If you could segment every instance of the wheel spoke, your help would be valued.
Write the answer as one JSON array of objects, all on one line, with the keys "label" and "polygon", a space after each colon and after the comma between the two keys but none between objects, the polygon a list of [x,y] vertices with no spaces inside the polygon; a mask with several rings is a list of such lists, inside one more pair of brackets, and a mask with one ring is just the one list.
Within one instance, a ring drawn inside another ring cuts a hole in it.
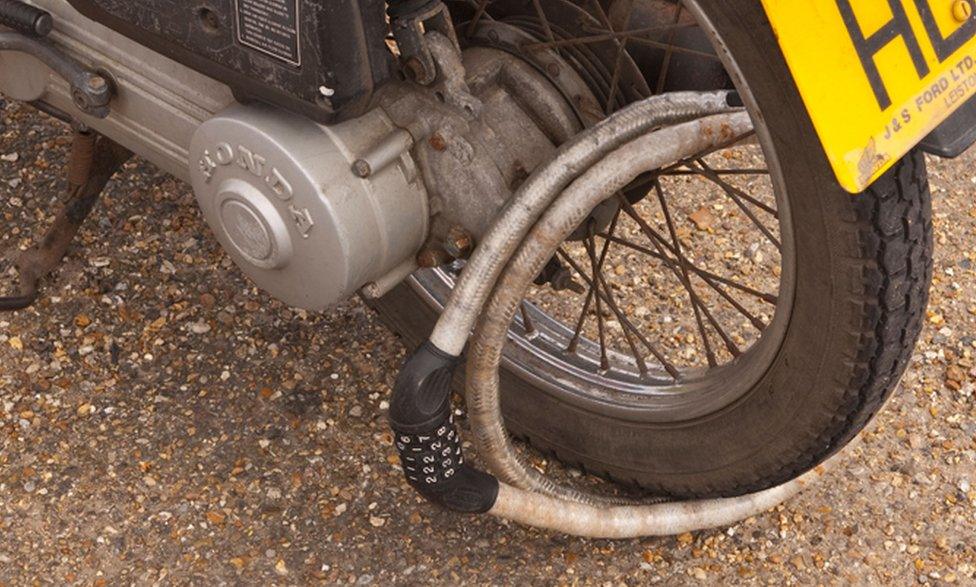
[{"label": "wheel spoke", "polygon": [[[676,30],[672,29],[668,34],[668,48],[662,58],[662,63],[655,90],[655,94],[659,94],[663,93],[666,83],[674,50],[674,38]],[[680,19],[683,6],[680,2],[675,5],[675,13],[673,21],[673,25],[677,25]]]},{"label": "wheel spoke", "polygon": [[556,39],[548,19],[541,5],[540,0],[532,0],[533,6],[543,28],[549,41],[555,43]]},{"label": "wheel spoke", "polygon": [[700,168],[692,168],[692,171],[704,177],[717,184],[733,199],[739,198],[750,203],[771,215],[778,220],[779,215],[777,210],[753,197],[744,191],[730,184],[721,178],[718,172],[712,169],[703,161],[699,161]]},{"label": "wheel spoke", "polygon": [[711,278],[706,276],[699,275],[700,278],[746,318],[755,328],[761,332],[766,329],[766,324],[762,320],[755,316]]},{"label": "wheel spoke", "polygon": [[[610,87],[604,113],[608,115],[615,110],[614,106],[617,94],[624,61],[627,54],[626,49],[628,39],[624,38],[619,41],[616,53],[613,72],[611,78]],[[590,0],[590,4],[599,19],[611,34],[614,32],[612,24],[607,15],[600,4],[599,0]]]},{"label": "wheel spoke", "polygon": [[[626,198],[621,197],[620,202],[627,214],[636,221],[641,229],[653,244],[662,258],[667,258],[662,249],[663,238],[654,231],[633,208]],[[702,322],[698,303],[695,292],[689,287],[685,286],[686,291],[689,293],[697,324],[699,328],[707,357],[710,366],[715,366],[716,360]],[[681,261],[667,264],[674,273],[684,287],[680,266]]]},{"label": "wheel spoke", "polygon": [[[668,374],[677,381],[680,379],[680,372],[674,364],[666,358],[664,354],[642,334],[638,328],[618,309],[615,313],[625,328],[630,330],[633,334],[649,351],[661,365]],[[557,253],[584,281],[592,286],[585,272],[576,261],[563,250],[559,249]],[[611,308],[617,307],[609,300],[605,300]],[[598,292],[597,295],[604,295]]]},{"label": "wheel spoke", "polygon": [[[712,173],[718,176],[733,175],[769,175],[768,169],[758,168],[744,168],[742,169],[712,169]],[[702,176],[701,172],[697,170],[682,169],[677,169],[672,171],[658,173],[659,176]]]},{"label": "wheel spoke", "polygon": [[[733,356],[739,356],[739,350],[731,340],[709,311],[704,302],[695,290],[695,286],[691,282],[691,278],[688,274],[688,260],[681,251],[681,242],[678,238],[678,232],[675,228],[667,200],[664,196],[664,190],[661,186],[661,181],[654,179],[654,190],[657,194],[657,199],[661,206],[675,252],[678,256],[681,282],[688,291],[688,295],[695,313],[695,320],[698,324],[698,329],[701,334],[702,341],[705,345],[705,352],[710,365],[714,366],[715,360],[715,354],[708,340],[708,334],[705,330],[705,325],[701,317],[703,313]],[[637,223],[646,226],[642,218]],[[635,215],[636,211],[631,207],[628,214],[632,211]]]},{"label": "wheel spoke", "polygon": [[467,27],[467,33],[469,37],[474,34],[481,19],[484,17],[487,7],[491,0],[480,0],[475,13]]},{"label": "wheel spoke", "polygon": [[[708,174],[709,169],[703,160],[698,160],[698,164],[702,172],[721,188],[722,190],[739,208],[753,223],[768,240],[781,252],[783,247],[780,242],[772,233],[745,204],[743,200],[733,187],[716,176]],[[760,205],[757,200],[757,205]]]},{"label": "wheel spoke", "polygon": [[[684,284],[688,291],[693,304],[697,305],[696,316],[703,341],[706,341],[706,352],[710,354],[711,350],[707,342],[707,337],[704,326],[698,313],[698,308],[705,315],[713,328],[725,344],[728,351],[735,357],[740,356],[741,352],[709,310],[704,302],[696,293],[688,273],[688,259],[682,252],[680,242],[664,192],[659,179],[655,178],[655,190],[668,227],[675,253],[679,260]],[[637,213],[633,208],[629,209]]]},{"label": "wheel spoke", "polygon": [[629,327],[625,326],[626,317],[620,309],[615,300],[612,289],[607,282],[602,271],[598,273],[598,282],[597,286],[602,288],[605,294],[605,299],[609,308],[621,324],[622,330],[626,341],[637,364],[641,374],[646,374],[648,370],[642,355],[638,349],[631,331],[636,329],[631,326]]},{"label": "wheel spoke", "polygon": [[[688,269],[705,280],[712,280],[748,294],[760,300],[775,306],[778,301],[777,296],[759,291],[701,268],[687,260]],[[601,233],[600,236],[628,248],[656,259],[670,266],[677,266],[678,260],[617,236],[606,235]]]},{"label": "wheel spoke", "polygon": [[617,97],[619,82],[626,52],[626,39],[618,47],[613,71],[611,81],[610,90],[604,112],[608,115],[616,109],[614,105]]},{"label": "wheel spoke", "polygon": [[584,241],[585,246],[590,262],[592,273],[592,281],[593,287],[596,293],[595,298],[595,306],[597,318],[597,324],[600,349],[600,366],[602,371],[609,371],[609,363],[607,354],[605,326],[602,309],[602,300],[603,296],[598,292],[600,271],[595,248],[595,243],[592,235],[593,231],[591,220],[590,230],[591,234]]},{"label": "wheel spoke", "polygon": [[[590,283],[573,335],[567,348],[567,352],[576,352],[588,312],[593,300],[595,286]],[[599,258],[599,267],[602,267],[609,252],[610,241],[605,239]],[[615,232],[619,220],[620,212],[618,208],[611,222],[608,230],[611,235]],[[559,250],[566,258],[568,255],[561,247]],[[581,273],[581,276],[586,276]]]},{"label": "wheel spoke", "polygon": [[631,37],[632,41],[636,43],[646,45],[654,48],[666,50],[671,49],[673,53],[678,53],[707,59],[715,61],[721,62],[720,58],[714,54],[686,48],[641,37]]},{"label": "wheel spoke", "polygon": [[683,24],[644,28],[625,31],[615,31],[609,30],[586,36],[550,41],[530,42],[520,47],[527,50],[535,50],[592,44],[610,41],[638,40],[645,35],[661,34],[687,28],[695,28],[695,24]]}]

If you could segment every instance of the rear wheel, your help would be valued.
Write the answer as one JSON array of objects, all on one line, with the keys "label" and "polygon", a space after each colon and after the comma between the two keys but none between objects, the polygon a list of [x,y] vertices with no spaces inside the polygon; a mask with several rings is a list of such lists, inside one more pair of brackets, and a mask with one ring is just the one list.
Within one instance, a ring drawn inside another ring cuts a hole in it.
[{"label": "rear wheel", "polygon": [[[718,152],[698,154],[648,178],[645,184],[619,196],[610,212],[598,215],[559,251],[553,268],[565,274],[532,292],[511,328],[502,379],[505,424],[536,446],[590,471],[674,497],[733,495],[766,488],[797,476],[845,445],[880,408],[905,368],[921,327],[931,273],[931,222],[924,162],[920,154],[910,155],[862,195],[851,197],[837,185],[758,4],[746,0],[674,3],[661,0],[499,1],[456,5],[460,36],[475,44],[480,21],[490,19],[532,34],[542,49],[555,49],[590,85],[606,113],[646,94],[677,89],[710,89],[734,82],[754,119],[756,141],[740,141]],[[456,267],[421,271],[374,305],[388,323],[414,345],[427,336],[450,289]]]}]

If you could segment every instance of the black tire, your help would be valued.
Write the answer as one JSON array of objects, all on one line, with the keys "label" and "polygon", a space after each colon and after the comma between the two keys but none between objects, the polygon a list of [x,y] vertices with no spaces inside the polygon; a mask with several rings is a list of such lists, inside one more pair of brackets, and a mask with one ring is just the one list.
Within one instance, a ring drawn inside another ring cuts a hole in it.
[{"label": "black tire", "polygon": [[[675,497],[731,496],[759,490],[787,481],[818,464],[849,442],[874,416],[896,386],[910,358],[922,325],[931,277],[932,243],[930,199],[923,155],[911,153],[862,195],[850,196],[837,184],[759,4],[751,0],[700,1],[701,8],[735,59],[765,119],[780,160],[794,227],[796,282],[789,323],[779,351],[758,383],[734,403],[697,420],[657,424],[614,414],[597,400],[590,405],[567,401],[535,384],[528,375],[507,369],[502,375],[503,404],[507,426],[536,446],[589,471]],[[374,304],[384,320],[413,346],[428,336],[437,314],[409,281]]]}]

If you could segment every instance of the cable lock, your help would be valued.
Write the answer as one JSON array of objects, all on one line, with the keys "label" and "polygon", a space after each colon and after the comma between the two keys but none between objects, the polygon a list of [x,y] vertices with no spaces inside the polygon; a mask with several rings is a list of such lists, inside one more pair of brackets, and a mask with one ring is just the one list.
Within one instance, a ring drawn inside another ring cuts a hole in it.
[{"label": "cable lock", "polygon": [[[613,195],[641,173],[657,169],[705,149],[726,146],[753,129],[747,114],[740,111],[741,100],[735,92],[689,93],[660,95],[628,106],[564,144],[549,162],[539,167],[519,189],[475,251],[456,284],[430,339],[406,362],[395,387],[390,414],[407,480],[430,500],[456,511],[488,513],[529,525],[586,537],[620,538],[680,533],[729,524],[760,512],[789,498],[826,470],[825,464],[783,485],[736,498],[667,503],[628,502],[559,485],[524,463],[510,442],[501,413],[498,371],[509,324],[522,295],[558,246],[597,204]],[[453,372],[471,332],[476,327],[467,374],[468,409],[479,454],[498,478],[476,470],[464,462],[450,409],[450,389]]]},{"label": "cable lock", "polygon": [[429,500],[451,510],[468,513],[485,513],[494,505],[498,492],[498,480],[466,464],[462,453],[461,438],[454,421],[451,406],[451,385],[458,358],[444,353],[427,341],[412,355],[398,376],[390,409],[390,417],[395,442],[407,480],[420,493]]}]

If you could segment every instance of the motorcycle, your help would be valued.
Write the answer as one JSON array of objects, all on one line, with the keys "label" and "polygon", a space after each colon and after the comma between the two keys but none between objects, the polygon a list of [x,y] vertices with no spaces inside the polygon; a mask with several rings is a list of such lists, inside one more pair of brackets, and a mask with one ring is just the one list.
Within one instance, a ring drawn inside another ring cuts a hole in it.
[{"label": "motorcycle", "polygon": [[[973,0],[822,0],[805,3],[735,0],[280,0],[0,0],[0,92],[70,124],[75,134],[65,206],[48,233],[17,259],[18,292],[0,300],[0,310],[27,312],[111,177],[135,154],[191,184],[204,217],[227,254],[255,285],[291,306],[317,312],[358,293],[416,351],[401,371],[390,404],[390,421],[407,481],[430,500],[460,512],[485,512],[574,534],[615,537],[677,532],[734,521],[783,499],[808,481],[875,416],[900,381],[922,327],[932,269],[932,222],[924,153],[954,158],[976,141],[976,20]],[[558,484],[532,467],[513,438],[627,491],[601,495]],[[465,460],[452,401],[453,391],[464,390],[474,446],[487,473]]]}]

